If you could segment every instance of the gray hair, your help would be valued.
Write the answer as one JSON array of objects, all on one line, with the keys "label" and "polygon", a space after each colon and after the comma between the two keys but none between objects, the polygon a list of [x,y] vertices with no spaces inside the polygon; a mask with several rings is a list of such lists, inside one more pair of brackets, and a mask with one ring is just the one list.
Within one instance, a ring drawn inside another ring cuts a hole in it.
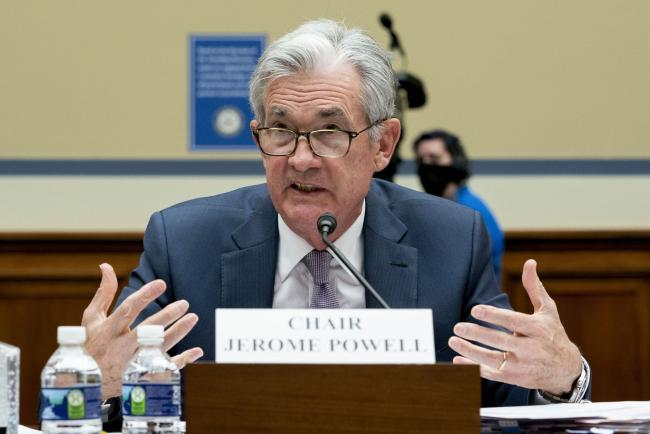
[{"label": "gray hair", "polygon": [[[390,54],[365,32],[357,28],[348,28],[341,23],[326,19],[307,22],[269,45],[261,57],[252,76],[250,87],[250,103],[256,118],[263,123],[265,118],[264,101],[266,89],[271,82],[279,78],[316,70],[324,59],[343,62],[352,66],[359,73],[362,88],[360,102],[370,124],[392,117],[395,109],[395,96],[397,83],[391,63]],[[369,132],[371,142],[376,143],[380,137],[380,126],[374,126]]]}]

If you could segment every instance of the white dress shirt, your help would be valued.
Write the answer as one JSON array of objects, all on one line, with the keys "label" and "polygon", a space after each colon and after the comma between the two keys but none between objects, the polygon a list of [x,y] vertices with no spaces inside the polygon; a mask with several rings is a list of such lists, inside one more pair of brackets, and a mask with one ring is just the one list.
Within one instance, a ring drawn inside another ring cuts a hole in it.
[{"label": "white dress shirt", "polygon": [[[277,267],[275,275],[273,308],[308,308],[313,290],[313,277],[305,265],[300,261],[314,248],[289,228],[278,214],[279,243]],[[330,268],[330,282],[336,286],[337,298],[340,308],[365,308],[365,289],[345,267],[341,265],[329,248],[328,249],[333,257]],[[349,229],[340,236],[334,243],[337,247],[363,275],[363,238],[362,231],[365,215],[365,200],[361,213]]]}]

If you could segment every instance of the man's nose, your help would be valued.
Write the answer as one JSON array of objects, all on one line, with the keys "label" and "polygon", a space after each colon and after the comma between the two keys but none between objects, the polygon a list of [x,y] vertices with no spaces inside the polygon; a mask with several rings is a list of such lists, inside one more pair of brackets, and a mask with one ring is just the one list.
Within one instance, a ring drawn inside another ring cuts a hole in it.
[{"label": "man's nose", "polygon": [[295,151],[289,158],[289,163],[300,171],[319,166],[321,158],[313,153],[306,137],[302,136],[299,136],[297,146]]}]

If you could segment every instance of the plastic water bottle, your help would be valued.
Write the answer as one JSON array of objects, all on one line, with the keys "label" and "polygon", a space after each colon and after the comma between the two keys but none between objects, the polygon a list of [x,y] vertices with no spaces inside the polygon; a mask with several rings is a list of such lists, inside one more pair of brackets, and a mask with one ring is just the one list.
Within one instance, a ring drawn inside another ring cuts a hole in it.
[{"label": "plastic water bottle", "polygon": [[0,434],[18,434],[19,416],[19,380],[20,350],[16,347],[0,342]]},{"label": "plastic water bottle", "polygon": [[78,326],[59,326],[57,332],[57,338],[59,347],[49,359],[41,374],[41,383],[40,410],[41,428],[44,434],[98,434],[102,433],[101,408],[101,372],[96,362],[85,349],[86,331],[84,327]]},{"label": "plastic water bottle", "polygon": [[137,334],[139,349],[129,363],[123,377],[122,399],[123,419],[122,434],[177,434],[185,432],[185,422],[180,421],[181,407],[180,373],[178,368],[171,358],[162,350],[162,346],[164,338],[164,326],[142,325],[137,327]]}]

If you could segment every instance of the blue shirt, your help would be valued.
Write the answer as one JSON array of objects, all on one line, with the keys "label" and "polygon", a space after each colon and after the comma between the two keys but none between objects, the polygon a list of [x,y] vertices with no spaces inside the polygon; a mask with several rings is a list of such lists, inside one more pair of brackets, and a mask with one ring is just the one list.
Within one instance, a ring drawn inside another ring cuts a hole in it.
[{"label": "blue shirt", "polygon": [[491,253],[495,272],[498,282],[500,282],[500,278],[501,262],[504,250],[504,235],[498,223],[487,205],[465,185],[461,185],[457,192],[456,201],[461,204],[478,211],[481,215],[488,231],[491,243]]}]

